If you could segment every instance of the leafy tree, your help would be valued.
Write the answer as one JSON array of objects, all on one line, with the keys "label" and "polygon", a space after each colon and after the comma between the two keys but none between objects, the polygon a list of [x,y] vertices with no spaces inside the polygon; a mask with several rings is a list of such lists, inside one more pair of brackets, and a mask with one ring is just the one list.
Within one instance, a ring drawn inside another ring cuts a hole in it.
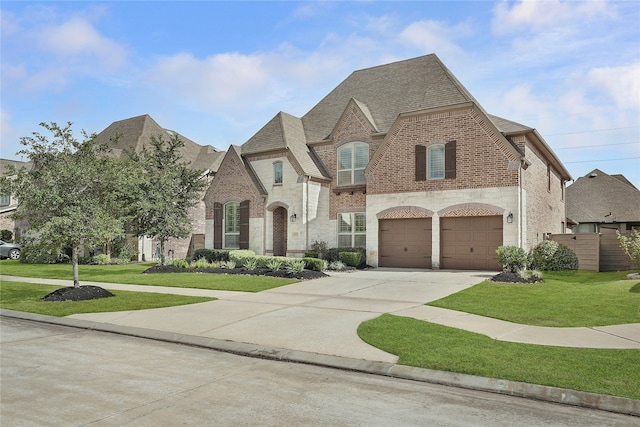
[{"label": "leafy tree", "polygon": [[165,265],[165,243],[170,238],[186,238],[192,230],[189,209],[196,206],[200,201],[207,184],[202,171],[192,170],[182,158],[180,150],[185,144],[176,133],[168,141],[159,136],[151,136],[148,147],[144,147],[139,154],[130,153],[131,157],[138,163],[144,178],[141,185],[140,192],[142,196],[136,206],[136,215],[132,225],[135,232],[138,236],[148,236],[160,241],[161,265]]},{"label": "leafy tree", "polygon": [[640,229],[635,229],[628,235],[623,235],[618,231],[616,231],[618,241],[621,247],[630,259],[632,263],[634,268],[640,270]]},{"label": "leafy tree", "polygon": [[64,128],[53,122],[39,124],[52,134],[52,139],[35,131],[31,136],[21,138],[20,142],[25,148],[18,153],[26,156],[34,165],[30,170],[11,168],[8,173],[12,179],[2,179],[3,190],[16,196],[18,205],[13,217],[28,221],[30,230],[38,234],[38,240],[45,244],[71,248],[72,256],[74,288],[79,286],[78,269],[78,259],[81,246],[93,247],[123,234],[128,212],[132,203],[133,174],[129,163],[112,158],[108,147],[95,141],[96,135],[82,131],[83,141],[78,141],[73,135],[71,121]]}]

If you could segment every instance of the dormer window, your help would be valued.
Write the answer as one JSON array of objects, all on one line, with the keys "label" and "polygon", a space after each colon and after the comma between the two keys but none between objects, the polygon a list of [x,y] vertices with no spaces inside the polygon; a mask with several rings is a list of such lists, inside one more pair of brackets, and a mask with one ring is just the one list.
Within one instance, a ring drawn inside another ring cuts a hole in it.
[{"label": "dormer window", "polygon": [[338,185],[347,185],[366,184],[364,171],[368,163],[369,157],[369,148],[368,144],[361,142],[352,142],[341,146],[338,150],[338,162],[337,166],[338,176]]}]

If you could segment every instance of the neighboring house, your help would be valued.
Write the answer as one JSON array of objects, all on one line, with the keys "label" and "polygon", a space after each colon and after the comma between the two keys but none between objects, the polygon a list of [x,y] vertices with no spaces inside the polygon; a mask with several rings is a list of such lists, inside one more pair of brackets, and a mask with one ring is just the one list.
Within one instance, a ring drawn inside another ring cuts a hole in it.
[{"label": "neighboring house", "polygon": [[[15,211],[18,205],[18,201],[14,196],[6,194],[0,194],[0,230],[8,230],[12,232],[14,241],[19,241],[28,227],[27,221],[17,221],[12,218],[12,215]],[[29,168],[33,165],[29,162],[25,162],[5,159],[0,159],[0,177],[5,178],[7,171],[7,166],[11,165],[18,169],[24,167]]]},{"label": "neighboring house", "polygon": [[573,227],[573,233],[613,233],[617,230],[623,233],[640,227],[640,191],[622,175],[609,175],[595,168],[593,171],[580,178],[566,188],[567,210],[567,217],[577,224]]},{"label": "neighboring house", "polygon": [[324,241],[330,246],[365,246],[369,266],[498,270],[495,251],[499,245],[515,245],[527,249],[545,238],[548,233],[565,233],[564,183],[572,177],[535,129],[488,114],[434,54],[354,72],[301,118],[280,112],[242,146],[232,146],[225,154],[205,196],[206,212],[205,246],[209,248],[248,248],[259,254],[302,256],[315,241]]},{"label": "neighboring house", "polygon": [[[132,150],[139,152],[147,145],[152,136],[161,137],[167,141],[177,133],[163,128],[148,115],[143,115],[114,122],[96,136],[96,140],[106,143],[110,146],[116,156],[120,158],[126,156],[126,150]],[[165,243],[168,257],[184,258],[192,254],[195,249],[204,248],[204,238],[205,226],[204,222],[205,210],[204,201],[190,211],[193,228],[192,233],[187,239],[171,239]],[[217,150],[210,145],[202,146],[179,134],[178,135],[186,145],[180,150],[184,160],[188,163],[190,168],[203,171],[209,181],[214,176],[224,153]],[[139,259],[151,260],[155,259],[157,243],[147,239],[140,238],[138,242]],[[121,136],[116,140],[116,135]]]}]

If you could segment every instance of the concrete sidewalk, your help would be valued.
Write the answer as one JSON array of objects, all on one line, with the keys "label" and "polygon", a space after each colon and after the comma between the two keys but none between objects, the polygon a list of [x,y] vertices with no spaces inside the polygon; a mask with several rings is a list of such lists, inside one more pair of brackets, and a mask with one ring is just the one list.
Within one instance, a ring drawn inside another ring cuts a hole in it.
[{"label": "concrete sidewalk", "polygon": [[[217,301],[181,306],[146,310],[72,315],[68,317],[97,322],[267,346],[366,360],[396,363],[397,357],[366,344],[357,336],[357,328],[363,322],[385,313],[414,318],[483,334],[498,340],[544,345],[590,348],[640,349],[640,324],[610,326],[587,328],[555,328],[524,325],[430,306],[424,304],[469,287],[491,276],[491,272],[375,269],[345,273],[331,273],[330,277],[302,282],[257,293],[252,293],[82,282],[83,285],[95,285],[110,289],[206,296],[216,297]],[[0,276],[0,280],[24,281],[64,286],[71,284],[67,281]]]}]

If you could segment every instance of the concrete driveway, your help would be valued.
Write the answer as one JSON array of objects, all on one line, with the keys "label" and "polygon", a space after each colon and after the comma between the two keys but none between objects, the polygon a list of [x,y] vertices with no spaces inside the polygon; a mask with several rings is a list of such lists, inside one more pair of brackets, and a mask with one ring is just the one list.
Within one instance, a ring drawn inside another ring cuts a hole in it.
[{"label": "concrete driveway", "polygon": [[343,273],[332,273],[330,277],[302,282],[257,293],[222,293],[219,300],[191,305],[148,310],[74,315],[68,317],[108,323],[273,347],[376,361],[396,363],[397,357],[365,344],[357,335],[357,328],[363,322],[385,313],[391,313],[416,307],[469,287],[491,276],[492,272],[454,271],[414,271],[387,269],[376,269]]}]

